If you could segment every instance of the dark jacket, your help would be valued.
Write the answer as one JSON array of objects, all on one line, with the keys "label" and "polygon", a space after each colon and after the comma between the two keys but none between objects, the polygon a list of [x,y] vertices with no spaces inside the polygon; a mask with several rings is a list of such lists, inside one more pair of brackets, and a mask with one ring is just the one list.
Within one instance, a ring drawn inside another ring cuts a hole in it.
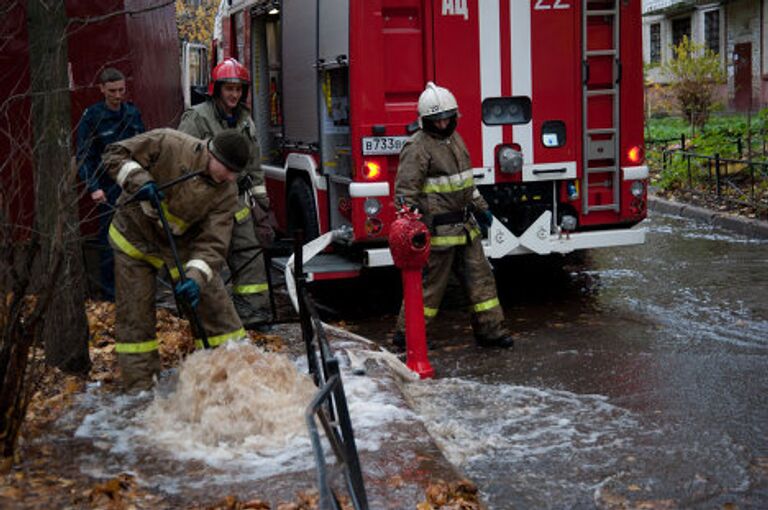
[{"label": "dark jacket", "polygon": [[91,193],[101,189],[106,193],[110,202],[114,204],[120,190],[112,178],[103,170],[101,161],[102,153],[109,144],[132,137],[145,131],[139,109],[131,103],[123,102],[119,111],[110,110],[103,100],[90,106],[85,110],[79,123],[77,134],[77,158],[79,175]]}]

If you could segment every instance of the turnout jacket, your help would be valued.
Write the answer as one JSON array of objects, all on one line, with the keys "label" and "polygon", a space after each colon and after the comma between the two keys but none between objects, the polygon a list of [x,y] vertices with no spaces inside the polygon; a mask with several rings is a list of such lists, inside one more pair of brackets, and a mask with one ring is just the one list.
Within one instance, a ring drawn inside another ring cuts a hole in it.
[{"label": "turnout jacket", "polygon": [[463,140],[457,131],[444,140],[427,132],[420,130],[409,139],[401,150],[398,171],[395,182],[395,195],[410,207],[416,207],[423,215],[422,220],[429,226],[432,233],[431,244],[432,249],[463,245],[480,234],[475,218],[471,213],[474,209],[487,210],[488,205],[475,186],[469,153]]},{"label": "turnout jacket", "polygon": [[[109,145],[103,156],[104,167],[125,192],[121,196],[110,229],[110,239],[113,247],[136,259],[144,260],[159,269],[165,264],[171,269],[171,274],[175,277],[175,269],[167,238],[155,208],[148,202],[125,204],[141,186],[152,180],[159,186],[183,175],[201,170],[207,170],[210,157],[204,141],[171,129],[158,129]],[[233,215],[237,206],[237,186],[230,182],[216,183],[206,173],[183,181],[163,190],[162,208],[173,232],[174,240],[188,274],[202,286],[218,273],[225,259],[233,224]]]},{"label": "turnout jacket", "polygon": [[91,193],[101,189],[107,194],[113,204],[119,191],[115,184],[114,180],[109,177],[102,167],[102,153],[109,144],[132,137],[145,131],[139,109],[129,102],[123,102],[119,110],[115,111],[108,108],[105,102],[101,101],[88,107],[84,112],[77,128],[77,151],[78,171],[79,175]]},{"label": "turnout jacket", "polygon": [[235,108],[231,126],[224,113],[217,105],[214,99],[208,97],[206,101],[186,110],[182,116],[178,130],[201,139],[211,138],[223,130],[230,128],[235,128],[242,132],[251,143],[251,156],[243,172],[237,180],[241,191],[250,190],[254,197],[265,209],[269,207],[269,201],[264,181],[264,173],[260,165],[260,148],[257,141],[255,125],[247,109],[241,105]]}]

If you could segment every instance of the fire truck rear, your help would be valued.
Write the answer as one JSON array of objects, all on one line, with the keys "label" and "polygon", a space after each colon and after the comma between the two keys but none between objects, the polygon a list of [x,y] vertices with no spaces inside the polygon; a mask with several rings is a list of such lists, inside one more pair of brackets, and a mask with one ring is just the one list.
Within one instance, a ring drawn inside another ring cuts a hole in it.
[{"label": "fire truck rear", "polygon": [[372,267],[392,264],[386,240],[395,212],[393,193],[400,149],[416,127],[416,101],[428,80],[450,89],[458,100],[460,115],[458,128],[470,151],[476,185],[490,205],[495,218],[484,244],[489,258],[528,253],[567,253],[575,250],[644,243],[648,170],[644,163],[640,0],[246,0],[233,2],[222,14],[216,44],[219,57],[233,56],[250,66],[253,82],[252,104],[270,196],[282,228],[288,232],[301,227],[308,239],[330,231],[338,232],[333,250],[337,257],[326,277],[354,276],[364,266]]}]

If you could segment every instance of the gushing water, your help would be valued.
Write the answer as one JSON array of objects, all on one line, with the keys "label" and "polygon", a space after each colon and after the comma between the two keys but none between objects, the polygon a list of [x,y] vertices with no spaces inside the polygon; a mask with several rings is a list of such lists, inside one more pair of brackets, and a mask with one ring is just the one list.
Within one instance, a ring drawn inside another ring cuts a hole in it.
[{"label": "gushing water", "polygon": [[179,372],[176,387],[170,395],[157,397],[142,415],[150,438],[161,447],[173,452],[195,443],[200,450],[224,446],[234,447],[247,446],[249,451],[268,455],[284,448],[291,439],[306,434],[304,422],[304,410],[316,389],[308,376],[299,373],[293,363],[284,355],[266,352],[246,344],[230,343],[215,351],[198,351],[185,360]]},{"label": "gushing water", "polygon": [[[108,478],[124,472],[132,473],[142,485],[158,487],[170,494],[204,491],[213,486],[241,486],[255,480],[291,480],[286,475],[299,472],[314,473],[315,461],[303,414],[316,389],[306,372],[306,360],[264,351],[249,344],[228,343],[214,350],[197,352],[188,357],[175,372],[164,375],[154,393],[144,392],[137,395],[116,395],[102,391],[94,384],[60,425],[76,427],[75,437],[90,446],[77,456],[81,472],[96,478]],[[393,427],[416,419],[400,400],[381,390],[380,381],[351,375],[346,358],[339,359],[359,452],[376,451],[392,437]],[[338,348],[354,346],[339,341]]]}]

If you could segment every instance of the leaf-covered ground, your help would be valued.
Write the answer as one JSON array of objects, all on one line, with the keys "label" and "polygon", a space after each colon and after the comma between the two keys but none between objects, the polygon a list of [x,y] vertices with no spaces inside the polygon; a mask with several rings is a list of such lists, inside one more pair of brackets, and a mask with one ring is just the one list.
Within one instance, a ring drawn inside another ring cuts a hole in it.
[{"label": "leaf-covered ground", "polygon": [[[55,369],[47,369],[39,382],[30,405],[20,439],[18,453],[14,467],[0,478],[0,507],[11,509],[64,508],[123,510],[178,508],[169,504],[165,495],[142,488],[130,474],[125,473],[108,480],[97,480],[78,472],[66,472],[53,468],[52,456],[56,455],[57,448],[44,440],[56,425],[56,421],[85,389],[87,382],[100,382],[105,391],[120,392],[118,371],[114,349],[114,304],[105,302],[89,302],[86,307],[91,336],[90,352],[93,366],[87,379],[65,374]],[[451,482],[437,481],[426,488],[423,501],[416,506],[418,510],[473,510],[482,508],[476,488],[471,482],[464,480]],[[211,494],[210,500],[192,503],[184,507],[193,510],[239,510],[243,509],[274,510],[309,510],[318,508],[318,496],[316,492],[298,492],[293,500],[272,504],[259,498],[243,500],[232,494]],[[161,358],[165,368],[176,366],[183,357],[195,349],[187,322],[160,308],[157,313],[158,334]],[[282,351],[285,345],[284,339],[278,335],[267,335],[256,332],[249,332],[252,342],[270,351]],[[345,509],[353,507],[343,498],[342,505]]]}]

